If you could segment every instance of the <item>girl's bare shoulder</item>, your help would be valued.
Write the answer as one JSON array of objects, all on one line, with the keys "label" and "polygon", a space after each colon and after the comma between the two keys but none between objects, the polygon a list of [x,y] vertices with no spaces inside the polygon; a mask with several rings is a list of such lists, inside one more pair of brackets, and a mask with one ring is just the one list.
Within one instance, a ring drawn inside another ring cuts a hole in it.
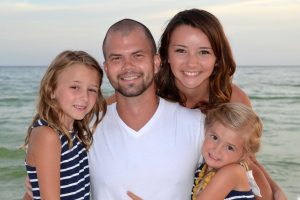
[{"label": "girl's bare shoulder", "polygon": [[26,160],[27,164],[31,165],[32,166],[36,166],[39,162],[39,161],[52,156],[57,156],[58,158],[61,150],[61,144],[60,139],[58,133],[53,130],[52,128],[45,126],[41,126],[39,127],[33,128],[31,133],[30,135],[29,142],[27,148]]},{"label": "girl's bare shoulder", "polygon": [[218,174],[226,180],[231,180],[235,183],[233,183],[234,187],[233,189],[235,190],[242,191],[248,191],[250,188],[248,181],[247,173],[245,168],[239,164],[230,164],[218,170]]},{"label": "girl's bare shoulder", "polygon": [[40,144],[51,143],[51,142],[59,140],[59,136],[57,132],[53,129],[51,127],[45,126],[40,126],[32,129],[32,131],[30,135],[30,142],[33,143],[33,142],[36,143],[36,142]]},{"label": "girl's bare shoulder", "polygon": [[227,165],[218,170],[218,173],[223,174],[225,176],[233,177],[234,176],[244,176],[246,172],[245,168],[239,164],[235,164],[235,163],[233,164]]}]

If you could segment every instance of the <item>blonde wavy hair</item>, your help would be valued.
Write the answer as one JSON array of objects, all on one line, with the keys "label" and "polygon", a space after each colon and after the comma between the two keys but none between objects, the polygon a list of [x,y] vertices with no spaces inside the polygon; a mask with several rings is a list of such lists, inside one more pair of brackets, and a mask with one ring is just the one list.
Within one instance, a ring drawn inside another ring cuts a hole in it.
[{"label": "blonde wavy hair", "polygon": [[259,151],[260,145],[261,145],[260,141],[262,134],[263,129],[263,125],[261,120],[257,114],[249,107],[239,103],[223,103],[218,106],[214,109],[208,110],[205,121],[205,128],[206,130],[213,126],[214,123],[217,122],[221,123],[225,127],[230,129],[244,138],[245,144],[245,151],[251,154],[254,154]]}]

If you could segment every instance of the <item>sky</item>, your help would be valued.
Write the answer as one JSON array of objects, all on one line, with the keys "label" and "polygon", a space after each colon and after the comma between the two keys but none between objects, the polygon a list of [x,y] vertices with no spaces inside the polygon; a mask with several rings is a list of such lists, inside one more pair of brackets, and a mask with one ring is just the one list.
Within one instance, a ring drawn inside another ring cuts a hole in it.
[{"label": "sky", "polygon": [[48,65],[56,55],[65,50],[85,50],[93,56],[102,64],[104,60],[102,54],[101,45],[107,29],[114,23],[124,18],[132,18],[145,24],[151,31],[157,43],[168,21],[178,12],[186,9],[195,8],[207,10],[216,16],[222,24],[231,45],[236,63],[240,65],[300,65],[300,0],[212,0],[84,0],[0,0],[0,66],[22,65],[23,66]]}]

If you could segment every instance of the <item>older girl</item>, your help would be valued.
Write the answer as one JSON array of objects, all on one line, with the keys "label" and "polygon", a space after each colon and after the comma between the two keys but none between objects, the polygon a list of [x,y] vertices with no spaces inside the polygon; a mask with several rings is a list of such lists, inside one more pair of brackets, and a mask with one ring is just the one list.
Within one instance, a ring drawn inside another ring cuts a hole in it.
[{"label": "older girl", "polygon": [[[90,185],[89,168],[87,156],[87,150],[92,143],[92,131],[100,121],[106,110],[106,104],[100,90],[103,73],[97,61],[88,54],[82,51],[64,51],[56,57],[47,70],[41,82],[37,107],[37,113],[28,129],[27,136],[25,142],[27,149],[25,164],[32,188],[33,196],[34,199],[90,199]],[[89,128],[90,122],[94,120],[93,126]],[[102,110],[102,116],[99,115]]]}]

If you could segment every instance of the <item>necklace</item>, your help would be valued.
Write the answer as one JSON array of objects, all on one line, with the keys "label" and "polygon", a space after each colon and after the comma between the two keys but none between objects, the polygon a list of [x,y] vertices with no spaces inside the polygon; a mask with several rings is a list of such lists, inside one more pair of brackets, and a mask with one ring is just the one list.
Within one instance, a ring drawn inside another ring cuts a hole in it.
[{"label": "necklace", "polygon": [[216,171],[217,170],[213,170],[209,171],[207,170],[208,168],[207,164],[202,164],[199,169],[198,168],[195,174],[194,186],[192,190],[192,200],[196,200],[196,199],[198,192],[199,192],[205,189],[205,188],[210,181],[213,176],[215,175]]}]

